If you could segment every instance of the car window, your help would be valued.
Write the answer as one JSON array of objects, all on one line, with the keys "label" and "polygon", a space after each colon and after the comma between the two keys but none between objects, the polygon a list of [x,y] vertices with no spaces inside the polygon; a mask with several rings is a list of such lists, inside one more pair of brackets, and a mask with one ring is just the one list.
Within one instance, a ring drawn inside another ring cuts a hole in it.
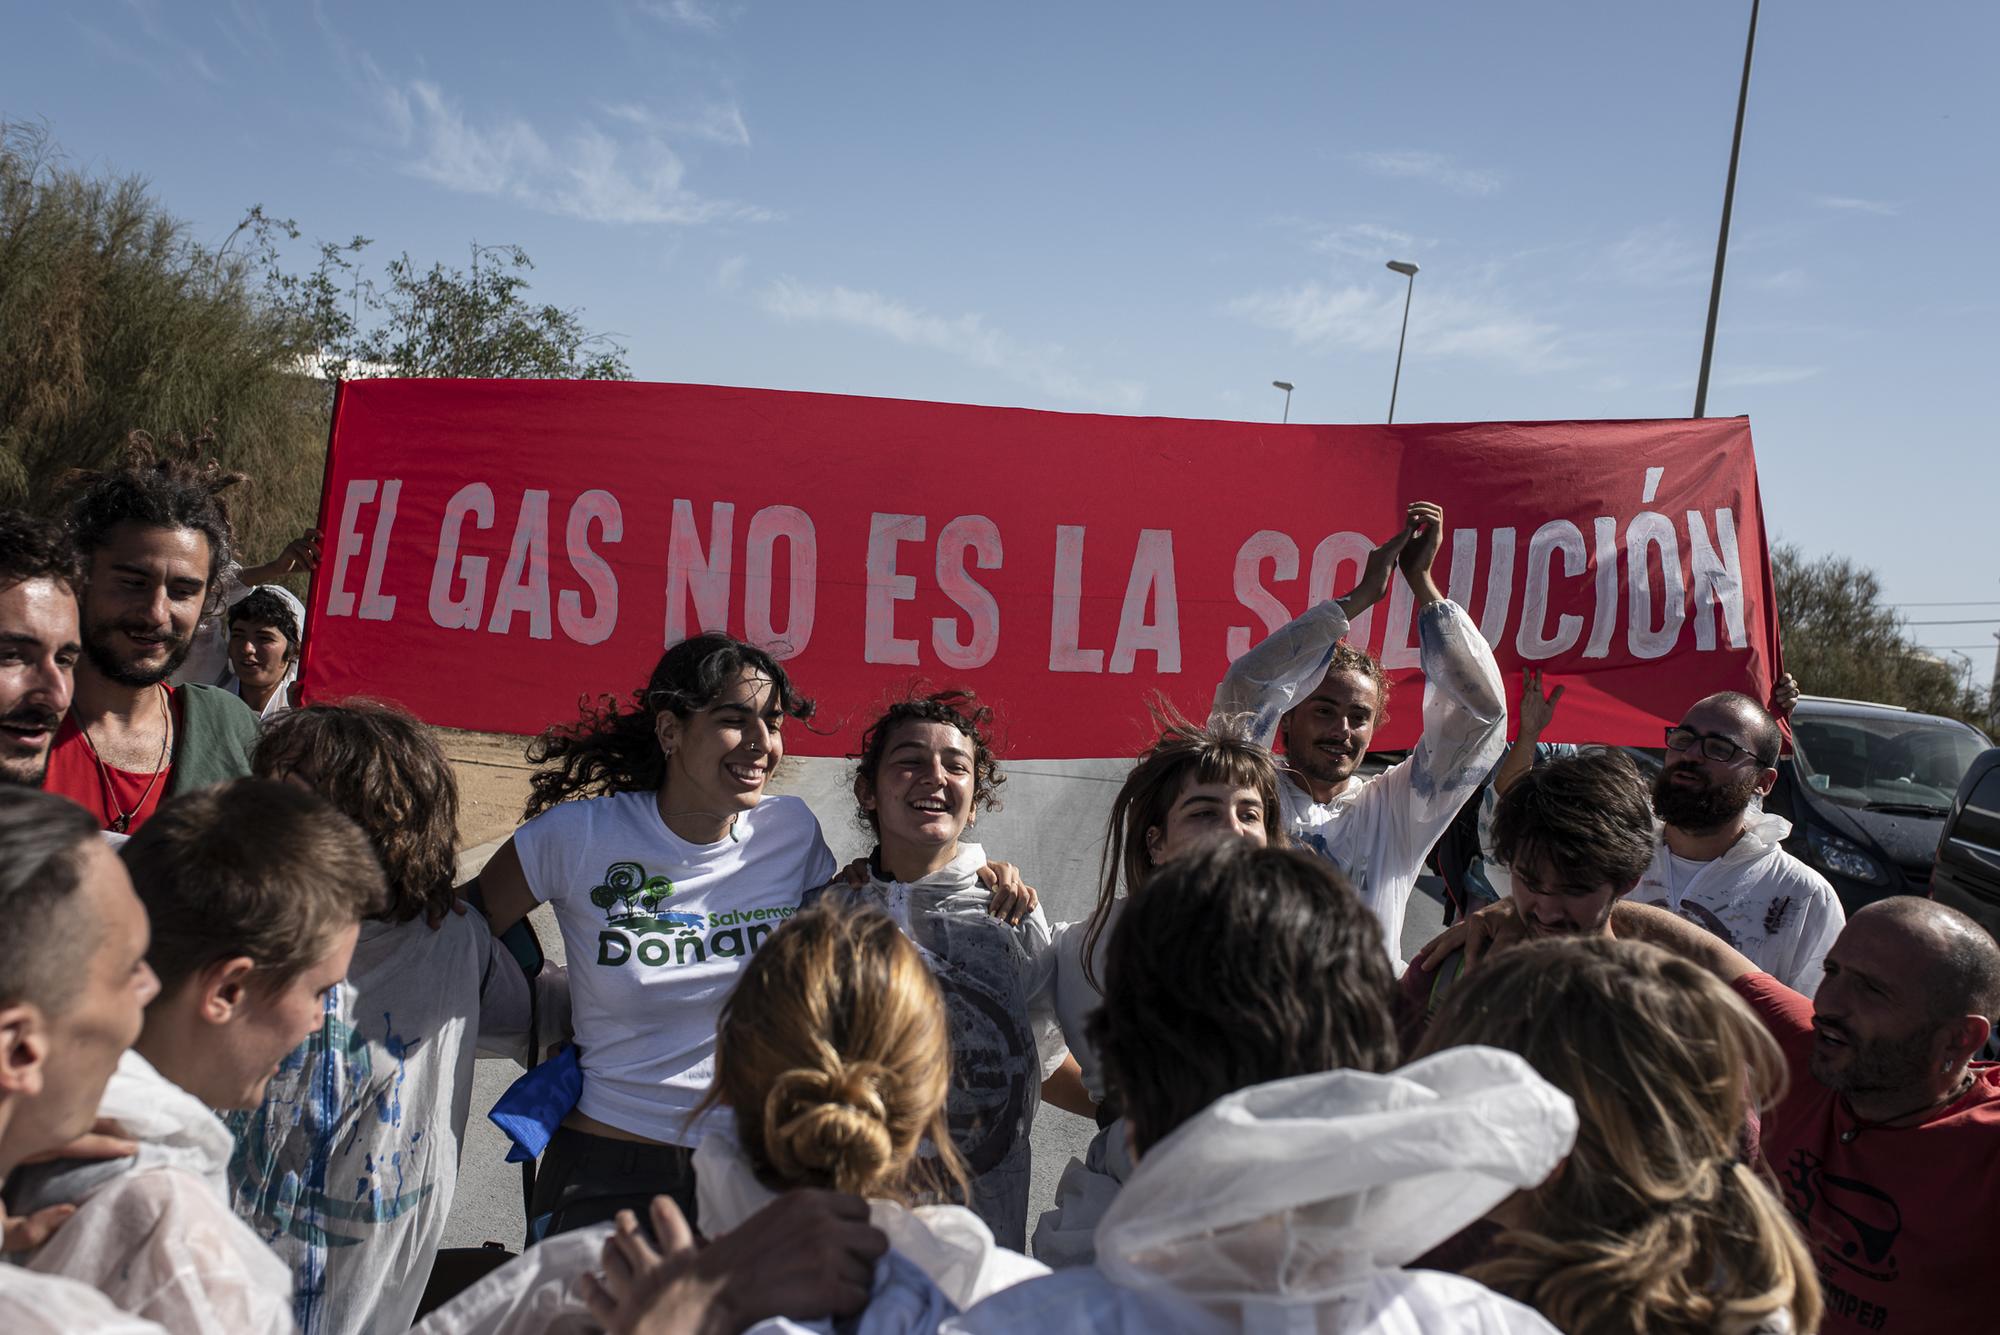
[{"label": "car window", "polygon": [[2000,766],[1990,770],[1976,783],[1967,797],[1965,808],[1951,833],[1958,838],[1989,849],[2000,850]]},{"label": "car window", "polygon": [[1815,792],[1843,805],[1890,810],[1908,809],[1914,814],[1947,815],[1958,785],[1974,759],[1987,747],[1984,739],[1970,729],[1922,716],[1853,717],[1845,716],[1806,717],[1795,715],[1792,722],[1797,763],[1803,782]]}]

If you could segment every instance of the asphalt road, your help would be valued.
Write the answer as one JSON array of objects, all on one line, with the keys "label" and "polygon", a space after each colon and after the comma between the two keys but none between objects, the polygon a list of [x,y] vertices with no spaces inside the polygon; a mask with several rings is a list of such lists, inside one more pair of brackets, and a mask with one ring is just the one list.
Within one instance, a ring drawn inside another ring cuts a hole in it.
[{"label": "asphalt road", "polygon": [[[1001,811],[981,814],[974,832],[991,857],[1016,863],[1038,892],[1050,923],[1085,919],[1094,905],[1098,863],[1110,804],[1130,760],[1025,763],[1008,767]],[[519,1169],[504,1162],[506,1141],[483,1114],[519,1072],[509,1062],[479,1062],[458,1187],[444,1246],[474,1246],[492,1239],[518,1250],[524,1234]],[[819,815],[829,844],[842,862],[866,852],[871,842],[853,818],[855,809],[844,761],[790,760],[778,789],[803,795]],[[1049,1204],[1067,1160],[1082,1155],[1095,1129],[1089,1121],[1044,1104],[1037,1114],[1032,1136],[1034,1182],[1029,1221]],[[1405,956],[1436,933],[1442,921],[1436,886],[1427,878],[1411,901],[1403,933]],[[555,959],[562,959],[561,940],[549,909],[536,910],[538,931]],[[468,875],[492,849],[467,850],[464,869]]]}]

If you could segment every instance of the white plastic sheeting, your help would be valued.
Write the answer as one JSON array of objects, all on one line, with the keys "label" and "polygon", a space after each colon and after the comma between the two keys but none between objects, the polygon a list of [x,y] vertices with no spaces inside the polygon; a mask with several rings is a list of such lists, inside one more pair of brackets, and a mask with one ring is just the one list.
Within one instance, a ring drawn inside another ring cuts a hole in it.
[{"label": "white plastic sheeting", "polygon": [[1577,1123],[1573,1103],[1514,1055],[1484,1048],[1456,1048],[1387,1075],[1342,1071],[1275,1082],[1225,1096],[1145,1154],[1097,1231],[1097,1267],[1068,1271],[1011,1289],[945,1326],[956,1334],[1269,1331],[1544,1335],[1554,1329],[1532,1310],[1456,1276],[1400,1269],[1513,1194],[1543,1181],[1573,1145]]}]

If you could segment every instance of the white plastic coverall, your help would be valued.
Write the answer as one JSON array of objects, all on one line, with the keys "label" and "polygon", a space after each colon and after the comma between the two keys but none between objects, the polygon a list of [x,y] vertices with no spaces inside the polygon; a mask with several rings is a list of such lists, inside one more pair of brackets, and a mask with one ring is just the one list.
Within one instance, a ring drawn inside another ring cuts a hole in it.
[{"label": "white plastic coverall", "polygon": [[79,1282],[33,1272],[0,1259],[0,1330],[10,1335],[167,1335],[162,1326],[119,1309],[95,1289]]},{"label": "white plastic coverall", "polygon": [[889,914],[917,947],[943,993],[950,1026],[952,1079],[946,1110],[955,1143],[972,1178],[971,1206],[1004,1247],[1024,1248],[1031,1186],[1031,1131],[1043,1082],[1061,1066],[1066,1050],[1055,1002],[1057,960],[1046,918],[1037,907],[1017,927],[990,916],[991,893],[977,879],[988,858],[980,845],[961,842],[952,861],[910,884],[891,881],[872,858],[868,884],[851,888],[840,882],[807,895],[808,905],[825,895],[833,902],[874,907]]},{"label": "white plastic coverall", "polygon": [[[887,1235],[892,1251],[878,1263],[870,1307],[841,1329],[854,1335],[929,1335],[947,1318],[1009,1286],[1049,1274],[1047,1266],[996,1246],[987,1227],[971,1211],[955,1206],[906,1207],[889,1201],[871,1201],[871,1221]],[[612,1228],[607,1224],[547,1239],[417,1324],[410,1335],[569,1335],[600,1330],[583,1303],[578,1283],[582,1274],[599,1270],[602,1247]],[[712,1123],[694,1157],[702,1228],[710,1238],[731,1231],[777,1197],[758,1181],[732,1134]],[[773,1319],[750,1328],[759,1335],[788,1335],[832,1329],[830,1325]]]},{"label": "white plastic coverall", "polygon": [[1840,901],[1826,878],[1781,847],[1793,827],[1782,817],[1752,809],[1748,828],[1724,854],[1704,864],[1673,859],[1663,837],[1651,864],[1628,899],[1669,910],[1713,934],[1792,989],[1811,998],[1822,980],[1824,958],[1847,922]]},{"label": "white plastic coverall", "polygon": [[[1280,796],[1287,831],[1298,844],[1316,850],[1340,868],[1381,923],[1392,960],[1401,961],[1401,932],[1406,907],[1424,859],[1464,804],[1480,787],[1506,745],[1506,697],[1494,655],[1471,618],[1454,603],[1440,600],[1416,614],[1424,679],[1423,731],[1417,747],[1401,762],[1372,780],[1355,776],[1327,803],[1318,803],[1289,775],[1280,782]],[[1309,609],[1236,659],[1218,688],[1211,716],[1214,723],[1247,722],[1252,737],[1267,747],[1275,740],[1281,718],[1318,688],[1330,665],[1335,645],[1348,633],[1349,622],[1339,603],[1329,600]]]},{"label": "white plastic coverall", "polygon": [[415,1325],[409,1335],[594,1335],[604,1329],[588,1311],[579,1286],[582,1275],[600,1271],[603,1248],[614,1227],[609,1223],[550,1237],[487,1276]]},{"label": "white plastic coverall", "polygon": [[944,1326],[948,1335],[1217,1332],[1366,1332],[1370,1335],[1552,1335],[1554,1328],[1532,1310],[1456,1275],[1400,1269],[1511,1195],[1542,1183],[1573,1145],[1577,1124],[1573,1103],[1512,1053],[1466,1046],[1444,1050],[1387,1076],[1344,1070],[1274,1082],[1226,1095],[1145,1153],[1098,1230],[1096,1266],[1069,1270],[1008,1290]]},{"label": "white plastic coverall", "polygon": [[225,1125],[196,1098],[164,1077],[135,1051],[127,1051],[107,1086],[98,1112],[140,1145],[135,1158],[101,1162],[67,1161],[27,1172],[23,1213],[58,1203],[77,1203],[80,1209],[25,1263],[34,1270],[66,1277],[96,1288],[125,1310],[158,1323],[178,1335],[245,1335],[293,1331],[290,1269],[230,1210],[225,1176],[234,1143]]},{"label": "white plastic coverall", "polygon": [[[871,1222],[886,1234],[891,1250],[878,1264],[871,1306],[841,1329],[861,1335],[920,1335],[938,1329],[938,1322],[1005,1289],[1050,1273],[1046,1265],[996,1245],[986,1225],[968,1209],[949,1205],[910,1207],[886,1200],[870,1200]],[[774,1199],[776,1194],[758,1182],[741,1148],[729,1134],[710,1132],[694,1155],[700,1218],[704,1231],[712,1236],[733,1229]],[[774,1319],[750,1328],[761,1335],[833,1328]]]}]

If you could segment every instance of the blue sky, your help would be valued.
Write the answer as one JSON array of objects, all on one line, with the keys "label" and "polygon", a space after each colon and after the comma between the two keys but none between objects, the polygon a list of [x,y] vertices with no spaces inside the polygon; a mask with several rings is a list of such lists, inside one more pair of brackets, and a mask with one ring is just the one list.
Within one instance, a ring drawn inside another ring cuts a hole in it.
[{"label": "blue sky", "polygon": [[[775,3],[673,0],[555,5],[257,5],[6,4],[0,117],[43,120],[76,161],[142,175],[211,241],[256,202],[323,238],[374,237],[380,251],[464,263],[468,242],[518,242],[535,258],[537,291],[624,340],[638,377],[1066,409],[1274,419],[1290,379],[1293,421],[1375,421],[1385,410],[1404,289],[1384,260],[1419,262],[1398,416],[1403,421],[1684,415],[1691,407],[1748,3],[1425,5]],[[1990,395],[2000,313],[1991,53],[2000,42],[2000,8],[1974,2],[1927,6],[1919,23],[1874,2],[1779,0],[1763,11],[1709,411],[1752,416],[1772,529],[1813,553],[1843,553],[1874,567],[1914,621],[2000,617],[2000,565],[1989,542],[2000,477]],[[1916,627],[1927,644],[1970,647],[1984,677],[1995,623]]]}]

